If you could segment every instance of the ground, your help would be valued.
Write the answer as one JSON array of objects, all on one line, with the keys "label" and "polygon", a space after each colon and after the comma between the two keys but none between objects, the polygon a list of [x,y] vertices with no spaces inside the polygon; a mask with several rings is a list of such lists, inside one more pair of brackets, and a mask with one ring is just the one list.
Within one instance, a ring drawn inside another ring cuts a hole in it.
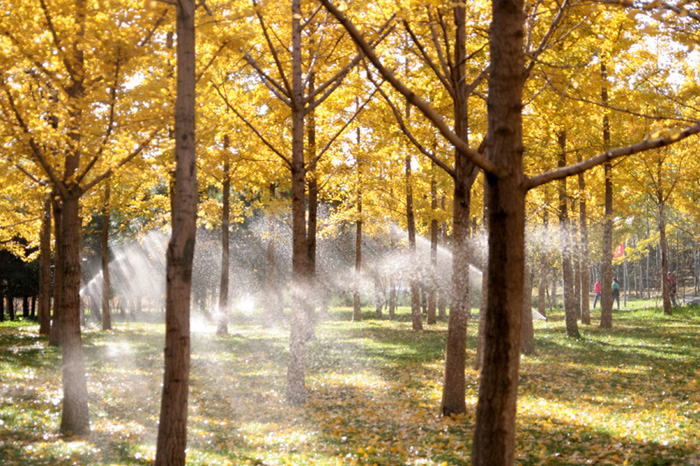
[{"label": "ground", "polygon": [[[478,373],[468,368],[466,394],[468,414],[448,419],[439,415],[446,326],[443,322],[422,332],[412,332],[408,309],[401,312],[399,321],[375,320],[369,308],[362,323],[350,322],[351,309],[335,309],[328,320],[320,320],[316,338],[308,343],[307,404],[293,408],[284,401],[288,329],[284,323],[269,328],[256,318],[239,316],[229,328],[231,337],[215,337],[215,325],[193,321],[193,352],[187,464],[332,465],[340,464],[385,465],[468,465],[478,386]],[[566,338],[561,310],[548,314],[548,322],[535,322],[537,354],[522,358],[518,407],[517,464],[630,464],[647,465],[696,464],[700,443],[700,309],[685,308],[668,317],[658,310],[615,312],[613,329],[598,329],[595,313],[593,326],[581,326],[582,339]],[[60,417],[60,353],[38,335],[38,326],[24,322],[0,326],[0,456],[3,464],[149,464],[154,458],[163,363],[163,325],[156,324],[117,323],[114,332],[86,329],[84,337],[88,370],[92,434],[86,438],[62,438],[57,434]],[[476,319],[470,323],[467,362],[474,361]]]}]

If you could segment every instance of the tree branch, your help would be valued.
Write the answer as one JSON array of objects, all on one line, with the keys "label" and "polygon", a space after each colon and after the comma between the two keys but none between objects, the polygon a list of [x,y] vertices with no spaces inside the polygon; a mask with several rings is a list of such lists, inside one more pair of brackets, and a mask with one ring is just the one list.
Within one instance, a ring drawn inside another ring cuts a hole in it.
[{"label": "tree branch", "polygon": [[627,146],[614,149],[582,162],[572,165],[560,168],[532,177],[528,178],[526,185],[526,189],[530,190],[543,184],[556,180],[579,174],[584,172],[591,168],[620,157],[626,156],[645,151],[671,145],[698,133],[700,133],[700,122],[688,127],[681,131],[659,138],[646,140]]},{"label": "tree branch", "polygon": [[367,71],[368,79],[373,83],[391,109],[400,128],[404,134],[409,140],[418,150],[432,161],[454,179],[456,178],[456,172],[444,162],[437,157],[434,153],[423,146],[414,136],[405,123],[400,111],[393,103],[388,95],[381,88],[381,84],[376,83],[368,69]]},{"label": "tree branch", "polygon": [[261,134],[255,126],[251,123],[233,106],[231,104],[226,96],[222,92],[218,86],[212,82],[213,86],[228,108],[251,129],[254,133],[268,148],[285,162],[291,170],[292,165],[290,160]]},{"label": "tree branch", "polygon": [[328,0],[320,0],[329,12],[344,26],[351,36],[384,78],[387,81],[413,105],[419,109],[447,140],[484,171],[498,176],[501,172],[494,162],[488,159],[471,147],[451,130],[442,118],[434,109],[400,81],[393,72],[384,66],[357,28]]},{"label": "tree branch", "polygon": [[286,89],[267,74],[262,69],[251,55],[247,52],[244,56],[245,61],[252,66],[261,78],[263,82],[274,95],[288,106],[291,106],[291,101]]},{"label": "tree branch", "polygon": [[81,195],[87,192],[96,185],[113,174],[117,170],[132,160],[144,151],[153,140],[162,131],[161,127],[151,132],[147,138],[141,143],[130,153],[115,165],[111,167],[100,175],[96,177],[82,188],[81,189]]}]

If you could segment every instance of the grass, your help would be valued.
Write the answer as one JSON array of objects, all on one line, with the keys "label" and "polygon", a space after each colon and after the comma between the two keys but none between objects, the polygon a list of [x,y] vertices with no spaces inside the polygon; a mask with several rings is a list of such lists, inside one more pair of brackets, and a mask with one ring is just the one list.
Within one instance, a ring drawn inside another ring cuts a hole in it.
[{"label": "grass", "polygon": [[[212,325],[193,321],[192,361],[188,440],[188,464],[327,465],[468,464],[478,388],[478,373],[468,368],[466,394],[468,414],[447,420],[439,415],[446,325],[442,322],[422,332],[412,332],[406,309],[402,309],[397,321],[377,320],[368,308],[361,323],[349,322],[349,309],[337,309],[319,323],[315,339],[307,345],[307,403],[301,409],[284,403],[288,330],[284,325],[266,327],[258,319],[238,317],[227,338],[215,337]],[[565,337],[562,311],[550,313],[549,322],[535,322],[537,354],[522,357],[518,412],[516,462],[525,465],[550,464],[670,465],[695,464],[700,450],[700,309],[678,309],[672,317],[657,311],[632,307],[630,311],[614,313],[614,328],[600,330],[596,313],[593,326],[581,326],[582,337],[576,341]],[[108,333],[90,329],[83,332],[89,383],[92,434],[86,438],[62,438],[57,434],[60,417],[60,352],[37,335],[38,327],[29,323],[0,324],[0,464],[150,464],[154,458],[162,374],[163,325],[124,323]],[[470,322],[467,362],[475,360],[475,321]]]}]

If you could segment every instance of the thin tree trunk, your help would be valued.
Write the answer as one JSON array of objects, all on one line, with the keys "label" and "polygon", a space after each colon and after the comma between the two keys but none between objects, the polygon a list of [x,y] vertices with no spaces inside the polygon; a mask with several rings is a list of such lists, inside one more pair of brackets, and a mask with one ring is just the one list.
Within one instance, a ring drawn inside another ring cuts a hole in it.
[{"label": "thin tree trunk", "polygon": [[[585,180],[585,173],[578,174],[578,184],[580,196],[579,199],[579,216],[580,248],[581,294],[581,320],[583,324],[591,325],[590,312],[590,277],[588,272],[589,268],[589,247],[587,219],[586,187]],[[581,161],[581,155],[579,154],[577,161]]]},{"label": "thin tree trunk", "polygon": [[[282,314],[282,300],[280,296],[280,292],[275,282],[275,219],[271,207],[268,213],[268,231],[269,237],[267,242],[266,251],[267,262],[266,266],[265,285],[266,295],[264,301],[264,308],[266,316],[265,322],[271,324]],[[270,183],[269,188],[270,204],[275,200],[275,192],[276,188],[275,183]]]},{"label": "thin tree trunk", "polygon": [[[456,414],[466,412],[465,394],[465,354],[468,322],[471,314],[470,295],[470,271],[468,241],[470,220],[471,188],[475,179],[474,166],[462,151],[455,149],[455,168],[453,202],[453,252],[451,302],[448,324],[445,367],[445,378],[442,397],[442,415]],[[455,27],[455,63],[459,64],[452,69],[451,80],[455,89],[454,108],[454,118],[455,134],[468,144],[468,92],[466,88],[465,70],[466,52],[466,4],[455,4],[453,11]]]},{"label": "thin tree trunk", "polygon": [[412,325],[413,330],[423,330],[420,302],[420,287],[417,275],[416,236],[416,231],[413,204],[411,156],[406,154],[405,161],[406,204],[407,221],[408,243],[410,259],[410,283],[411,303]]},{"label": "thin tree trunk", "polygon": [[54,223],[54,233],[55,243],[54,247],[55,253],[55,258],[54,262],[53,313],[49,338],[49,344],[53,346],[59,346],[61,337],[61,321],[60,317],[61,309],[61,302],[64,288],[63,285],[63,272],[64,268],[62,240],[62,202],[58,196],[54,193],[52,203]]},{"label": "thin tree trunk", "polygon": [[[306,333],[305,337],[307,340],[315,336],[316,319],[315,307],[319,299],[318,287],[319,289],[316,273],[317,237],[318,215],[318,181],[316,177],[315,169],[308,172],[306,177],[308,181],[308,221],[306,234],[307,250],[307,268],[308,282],[307,303],[305,307],[306,317]],[[315,116],[313,111],[307,115],[308,119],[308,145],[309,161],[316,157],[316,137]],[[314,91],[314,82],[315,74],[311,73],[310,77],[309,88],[310,93]]]},{"label": "thin tree trunk", "polygon": [[40,243],[40,273],[39,306],[39,322],[40,326],[39,331],[40,335],[49,335],[51,326],[51,227],[51,194],[46,194],[44,202],[44,210],[42,220]]},{"label": "thin tree trunk", "polygon": [[[479,320],[477,339],[477,344],[476,355],[473,368],[480,371],[483,366],[484,355],[486,336],[485,337],[486,319],[486,315],[488,303],[488,274],[489,262],[488,251],[483,255],[482,262],[482,272],[481,294]],[[486,234],[488,235],[489,228],[488,219],[488,206],[484,202],[483,209],[483,222]],[[487,198],[486,192],[489,186],[484,185],[484,198]]]},{"label": "thin tree trunk", "polygon": [[224,157],[222,192],[222,208],[221,245],[222,249],[221,262],[221,270],[219,291],[218,314],[216,334],[220,336],[228,335],[229,292],[229,276],[230,242],[229,238],[230,232],[230,193],[231,185],[229,151],[229,137],[225,134],[223,143]]},{"label": "thin tree trunk", "polygon": [[[605,328],[612,328],[612,288],[613,272],[612,268],[613,250],[612,240],[613,230],[613,204],[612,165],[609,161],[604,164],[605,188],[605,214],[603,232],[602,283],[601,306],[601,318],[600,327]],[[608,117],[606,113],[603,117],[603,137],[604,151],[610,147],[610,129]],[[604,107],[607,105],[608,99],[607,89],[604,84],[601,93],[602,103]],[[602,82],[606,82],[607,74],[606,65],[601,63]]]},{"label": "thin tree trunk", "polygon": [[522,346],[521,350],[523,354],[531,355],[535,353],[534,326],[532,308],[532,273],[526,258],[524,274],[524,287],[522,311]]},{"label": "thin tree trunk", "polygon": [[102,300],[102,330],[110,330],[112,329],[109,305],[111,297],[111,288],[109,264],[109,237],[110,215],[110,192],[111,194],[110,179],[105,180],[105,187],[103,209],[103,222],[101,234],[101,262],[103,277]]},{"label": "thin tree trunk", "polygon": [[548,247],[547,247],[549,235],[548,229],[549,213],[549,200],[548,195],[549,191],[545,185],[544,188],[544,203],[545,207],[543,212],[542,235],[540,245],[539,283],[538,284],[538,311],[542,316],[546,317],[546,303],[548,267]]},{"label": "thin tree trunk", "polygon": [[182,0],[178,2],[177,17],[177,81],[175,111],[175,154],[176,160],[174,196],[172,200],[172,232],[166,255],[166,329],[164,357],[165,364],[155,464],[159,466],[185,465],[187,437],[187,417],[190,363],[190,304],[192,288],[192,266],[195,244],[198,188],[197,190],[195,142],[195,68],[195,4],[193,0]]},{"label": "thin tree trunk", "polygon": [[[567,200],[566,178],[559,181],[559,220],[563,285],[565,319],[567,336],[574,338],[580,338],[577,322],[576,299],[574,291],[574,276],[572,262],[572,251],[570,225],[568,213]],[[566,167],[566,132],[562,131],[558,136],[558,140],[561,151],[559,155],[559,167]]]},{"label": "thin tree trunk", "polygon": [[306,359],[305,343],[307,334],[307,319],[308,313],[306,309],[308,305],[309,273],[306,225],[304,147],[303,87],[301,65],[301,0],[292,0],[292,153],[291,175],[292,179],[292,310],[290,334],[290,347],[287,371],[287,382],[286,399],[293,404],[302,404],[306,398],[305,381]]},{"label": "thin tree trunk", "polygon": [[360,300],[359,282],[362,265],[362,197],[361,189],[358,185],[357,210],[358,217],[356,221],[355,250],[355,267],[353,281],[353,321],[358,322],[362,320],[362,316]]},{"label": "thin tree trunk", "polygon": [[665,203],[663,199],[663,192],[660,186],[657,193],[659,237],[661,257],[660,286],[662,291],[663,309],[665,315],[673,315],[670,295],[669,282],[667,278],[669,271],[668,247],[666,233],[665,208]]},{"label": "thin tree trunk", "polygon": [[432,218],[430,224],[430,235],[431,239],[430,252],[430,264],[428,284],[427,325],[434,325],[437,321],[436,307],[437,289],[437,258],[438,236],[438,222],[436,217],[437,205],[437,183],[434,172],[435,168],[433,163],[433,172],[431,178],[431,206]]}]

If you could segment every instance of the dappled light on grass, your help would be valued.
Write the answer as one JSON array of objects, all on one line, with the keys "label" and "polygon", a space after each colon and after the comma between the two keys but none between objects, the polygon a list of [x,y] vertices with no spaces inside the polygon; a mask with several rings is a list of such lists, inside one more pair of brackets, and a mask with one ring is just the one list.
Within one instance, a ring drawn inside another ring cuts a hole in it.
[{"label": "dappled light on grass", "polygon": [[[316,337],[307,343],[307,403],[302,407],[289,406],[285,401],[288,330],[284,324],[267,328],[255,317],[240,316],[230,324],[227,338],[214,335],[215,326],[202,325],[202,331],[193,334],[187,464],[330,465],[469,465],[479,374],[467,368],[466,385],[467,414],[445,419],[439,413],[443,373],[446,326],[443,322],[421,333],[410,330],[410,321],[365,320],[359,324],[340,320],[319,321]],[[581,327],[582,339],[565,338],[562,314],[550,313],[548,322],[536,322],[537,354],[521,358],[516,461],[520,464],[680,464],[700,450],[700,349],[696,343],[700,330],[700,313],[691,310],[668,318],[648,310],[617,314],[613,330],[600,330],[597,325]],[[92,434],[85,438],[60,438],[57,434],[60,417],[60,353],[36,335],[36,327],[0,328],[0,458],[21,459],[23,464],[151,464],[154,458],[163,365],[163,325],[129,323],[108,332],[89,330],[84,333],[90,400]],[[467,355],[468,368],[475,357],[475,320],[470,328]]]}]

